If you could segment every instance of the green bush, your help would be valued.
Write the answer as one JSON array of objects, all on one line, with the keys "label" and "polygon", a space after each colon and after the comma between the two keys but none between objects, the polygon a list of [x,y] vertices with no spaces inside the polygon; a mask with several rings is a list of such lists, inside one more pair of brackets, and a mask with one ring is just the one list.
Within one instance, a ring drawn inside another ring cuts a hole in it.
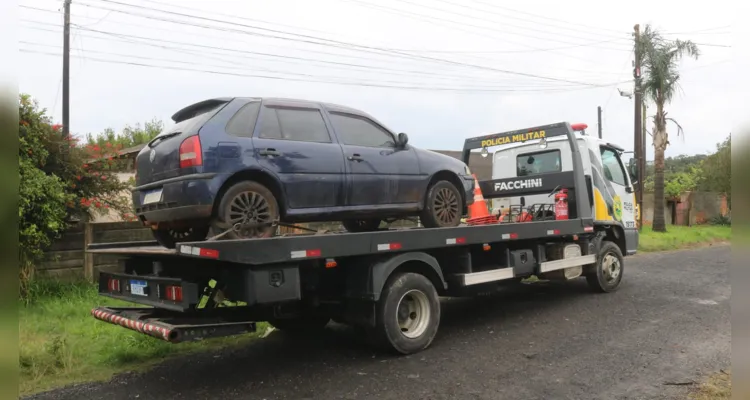
[{"label": "green bush", "polygon": [[85,220],[96,214],[108,213],[111,209],[124,216],[131,217],[131,207],[128,198],[123,196],[130,187],[130,182],[120,182],[115,175],[121,162],[118,158],[118,146],[107,143],[102,146],[96,144],[84,146],[77,145],[77,140],[63,137],[60,126],[55,124],[29,95],[21,94],[19,101],[19,172],[20,178],[18,214],[20,275],[22,296],[26,295],[28,280],[33,274],[33,267],[43,256],[45,250],[73,220]]}]

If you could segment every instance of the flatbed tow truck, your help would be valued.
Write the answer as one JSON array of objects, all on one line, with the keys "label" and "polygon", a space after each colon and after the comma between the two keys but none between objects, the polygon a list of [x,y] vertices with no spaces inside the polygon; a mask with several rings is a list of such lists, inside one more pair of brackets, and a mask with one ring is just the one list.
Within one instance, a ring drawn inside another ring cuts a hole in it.
[{"label": "flatbed tow truck", "polygon": [[258,321],[269,321],[276,329],[302,334],[322,329],[331,320],[363,328],[371,342],[387,350],[409,355],[427,348],[436,336],[441,316],[439,296],[468,296],[497,288],[499,284],[534,276],[566,280],[584,277],[596,292],[616,291],[623,277],[624,256],[634,254],[638,236],[621,219],[600,217],[610,212],[595,209],[601,196],[593,161],[584,153],[586,146],[620,148],[578,133],[568,122],[466,139],[462,157],[467,166],[472,150],[507,144],[562,146],[569,170],[534,176],[534,184],[517,184],[518,176],[477,182],[485,198],[507,198],[509,187],[516,196],[544,196],[564,188],[568,195],[568,219],[545,218],[501,221],[480,225],[463,225],[452,228],[419,228],[389,229],[360,233],[324,233],[298,234],[259,239],[221,240],[181,243],[171,250],[152,242],[127,242],[89,245],[87,252],[122,256],[123,273],[100,273],[99,295],[135,303],[140,307],[98,307],[91,311],[95,318],[174,343],[254,332]]}]

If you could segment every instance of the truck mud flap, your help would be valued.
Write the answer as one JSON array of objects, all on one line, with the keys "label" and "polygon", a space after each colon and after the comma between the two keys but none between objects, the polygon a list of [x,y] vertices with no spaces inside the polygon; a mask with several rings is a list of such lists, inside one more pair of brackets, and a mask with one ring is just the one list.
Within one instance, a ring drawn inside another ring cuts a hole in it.
[{"label": "truck mud flap", "polygon": [[171,313],[167,311],[153,308],[130,308],[108,307],[98,307],[91,310],[91,314],[96,319],[116,325],[172,343],[178,343],[192,341],[197,341],[210,338],[236,335],[255,332],[257,323],[248,321],[234,322],[228,322],[215,319],[200,319],[187,317],[183,314]]}]

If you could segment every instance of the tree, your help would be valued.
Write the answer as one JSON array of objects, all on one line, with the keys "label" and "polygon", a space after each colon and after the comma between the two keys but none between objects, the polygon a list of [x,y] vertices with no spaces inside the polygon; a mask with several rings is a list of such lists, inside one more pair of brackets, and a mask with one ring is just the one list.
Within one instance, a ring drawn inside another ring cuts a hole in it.
[{"label": "tree", "polygon": [[667,115],[665,105],[670,103],[679,88],[680,73],[678,69],[679,63],[684,56],[689,56],[697,59],[700,53],[696,44],[690,41],[664,39],[661,34],[647,24],[644,31],[637,39],[635,45],[635,51],[641,55],[642,78],[639,86],[645,98],[656,104],[656,112],[653,118],[653,143],[655,156],[654,163],[654,207],[653,230],[657,232],[666,232],[666,225],[664,212],[665,190],[664,181],[665,159],[665,151],[669,144],[667,129],[667,121],[674,122],[678,129],[677,134],[681,134],[683,130],[677,121]]},{"label": "tree", "polygon": [[75,138],[63,138],[60,125],[55,124],[29,95],[21,94],[19,100],[19,167],[20,181],[18,214],[20,275],[23,295],[24,285],[33,273],[35,263],[41,259],[44,251],[74,219],[87,219],[94,215],[114,210],[126,218],[131,217],[132,207],[124,195],[130,187],[130,183],[119,181],[115,174],[119,168],[118,151],[120,146],[111,144],[80,146]]},{"label": "tree", "polygon": [[717,145],[717,151],[706,158],[701,164],[702,174],[698,183],[700,189],[702,190],[722,193],[726,195],[728,204],[731,204],[731,135],[722,142]]},{"label": "tree", "polygon": [[90,133],[87,136],[87,143],[90,145],[96,145],[103,147],[108,143],[112,145],[118,145],[123,148],[127,148],[147,143],[163,131],[164,125],[162,121],[157,119],[146,122],[142,128],[140,123],[136,123],[135,126],[126,125],[120,134],[117,134],[112,128],[108,128],[95,136]]}]

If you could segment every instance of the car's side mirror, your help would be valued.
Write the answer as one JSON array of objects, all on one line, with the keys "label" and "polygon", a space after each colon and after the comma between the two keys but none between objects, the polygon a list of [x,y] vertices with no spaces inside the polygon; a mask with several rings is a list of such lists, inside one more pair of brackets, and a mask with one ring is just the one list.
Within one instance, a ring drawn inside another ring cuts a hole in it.
[{"label": "car's side mirror", "polygon": [[405,133],[402,132],[398,134],[397,139],[397,147],[402,148],[404,148],[408,142],[408,135]]}]

